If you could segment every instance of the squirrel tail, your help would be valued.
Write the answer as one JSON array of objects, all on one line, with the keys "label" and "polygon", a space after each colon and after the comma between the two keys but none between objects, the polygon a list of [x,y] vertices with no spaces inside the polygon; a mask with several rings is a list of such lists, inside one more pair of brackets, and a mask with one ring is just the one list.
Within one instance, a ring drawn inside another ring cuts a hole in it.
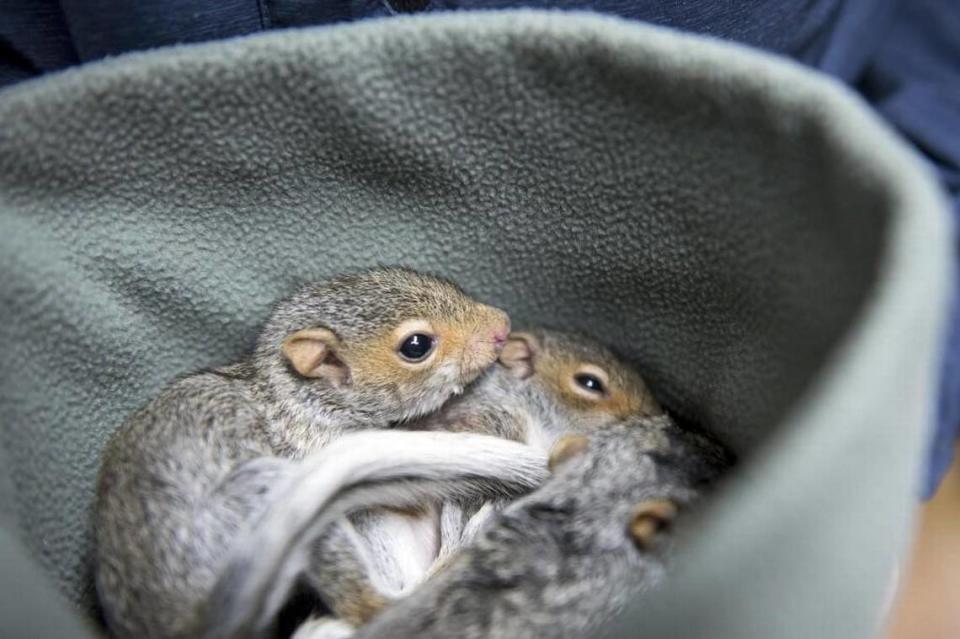
[{"label": "squirrel tail", "polygon": [[493,499],[525,493],[540,485],[548,475],[544,453],[528,446],[492,436],[466,433],[405,431],[364,431],[345,435],[298,463],[271,493],[269,504],[250,531],[234,545],[203,612],[204,635],[205,639],[236,639],[261,636],[285,600],[306,562],[310,545],[335,519],[360,509],[383,507],[407,508],[429,499],[445,500],[474,497]]}]

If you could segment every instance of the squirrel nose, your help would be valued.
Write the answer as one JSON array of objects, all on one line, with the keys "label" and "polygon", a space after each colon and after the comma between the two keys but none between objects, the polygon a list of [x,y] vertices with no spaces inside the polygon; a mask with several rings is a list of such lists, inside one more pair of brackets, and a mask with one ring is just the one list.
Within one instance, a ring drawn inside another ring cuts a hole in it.
[{"label": "squirrel nose", "polygon": [[494,307],[486,306],[484,312],[483,322],[466,344],[463,356],[464,357],[462,369],[472,377],[493,364],[496,360],[507,341],[510,330],[510,320],[506,313]]},{"label": "squirrel nose", "polygon": [[494,309],[497,315],[493,323],[493,331],[491,341],[498,352],[506,343],[511,327],[511,323],[508,315],[498,309]]}]

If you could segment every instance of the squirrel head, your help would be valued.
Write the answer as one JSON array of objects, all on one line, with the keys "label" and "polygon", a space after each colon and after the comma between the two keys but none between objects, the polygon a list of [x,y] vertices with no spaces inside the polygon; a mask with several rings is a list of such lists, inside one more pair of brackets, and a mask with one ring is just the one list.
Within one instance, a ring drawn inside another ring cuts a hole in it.
[{"label": "squirrel head", "polygon": [[712,488],[734,464],[733,455],[716,439],[706,433],[682,427],[665,415],[651,417],[636,417],[604,429],[561,437],[550,451],[549,466],[554,477],[551,481],[560,488],[573,485],[580,491],[579,516],[592,525],[602,540],[602,548],[616,547],[624,538],[642,554],[657,550],[676,516]]},{"label": "squirrel head", "polygon": [[566,422],[580,426],[585,431],[622,422],[633,417],[660,415],[664,412],[638,373],[601,344],[583,335],[542,329],[510,334],[499,359],[501,366],[564,417]]},{"label": "squirrel head", "polygon": [[292,395],[300,403],[313,403],[360,425],[381,424],[409,419],[434,411],[496,361],[510,331],[509,317],[503,311],[472,299],[451,282],[403,268],[385,268],[342,276],[304,289],[278,305],[259,339],[255,366],[265,374],[275,393]]}]

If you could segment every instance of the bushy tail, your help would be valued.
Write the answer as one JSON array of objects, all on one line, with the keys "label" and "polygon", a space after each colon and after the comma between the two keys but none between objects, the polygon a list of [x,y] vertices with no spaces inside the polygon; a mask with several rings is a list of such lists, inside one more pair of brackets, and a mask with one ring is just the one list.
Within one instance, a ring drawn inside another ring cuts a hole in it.
[{"label": "bushy tail", "polygon": [[307,562],[310,545],[336,518],[361,509],[381,507],[405,508],[431,499],[484,498],[509,497],[528,492],[542,483],[548,474],[543,453],[529,446],[490,436],[464,433],[400,431],[365,431],[346,435],[299,463],[271,494],[270,503],[251,531],[232,547],[226,569],[221,573],[204,612],[205,639],[245,639],[260,636],[267,628]]}]

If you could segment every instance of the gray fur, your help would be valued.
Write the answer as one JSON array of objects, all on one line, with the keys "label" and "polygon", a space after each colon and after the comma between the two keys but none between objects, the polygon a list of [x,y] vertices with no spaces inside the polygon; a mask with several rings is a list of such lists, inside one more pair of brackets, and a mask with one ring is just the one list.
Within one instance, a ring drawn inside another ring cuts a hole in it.
[{"label": "gray fur", "polygon": [[[526,378],[518,379],[504,366],[499,364],[490,368],[461,395],[451,400],[443,409],[410,426],[419,429],[484,433],[522,442],[548,453],[559,438],[565,435],[584,434],[634,418],[661,414],[662,410],[639,374],[604,345],[585,334],[538,328],[525,331],[534,341],[532,370]],[[586,410],[557,393],[557,386],[565,381],[551,377],[551,360],[565,359],[602,368],[610,376],[610,383],[636,399],[637,411],[625,416],[601,410]],[[502,502],[494,505],[488,504],[478,511],[477,503],[445,504],[444,508],[450,512],[441,522],[442,545],[437,565],[447,563],[461,545],[469,542],[494,511],[503,506]],[[470,515],[469,521],[459,524],[457,510],[461,516]]]},{"label": "gray fur", "polygon": [[[488,370],[461,395],[452,399],[439,411],[402,427],[407,429],[482,433],[525,443],[546,454],[560,436],[587,433],[641,416],[660,414],[662,410],[637,372],[627,365],[605,346],[583,334],[544,329],[535,329],[524,333],[532,348],[531,369],[522,379],[517,377],[503,363]],[[485,503],[475,500],[450,500],[442,504],[439,525],[439,548],[434,564],[426,569],[421,579],[442,570],[506,502]],[[573,400],[562,390],[569,379],[558,377],[558,369],[563,362],[599,367],[608,374],[610,388],[632,398],[633,412],[625,415]],[[375,581],[376,573],[392,560],[390,547],[373,552],[373,565],[364,582]],[[372,512],[365,523],[370,532],[383,527],[383,518]],[[342,575],[327,582],[342,583],[348,576]],[[355,598],[362,588],[355,588],[346,594]],[[380,589],[385,600],[394,593]],[[403,552],[403,548],[393,545],[392,553]],[[333,567],[344,571],[344,563]]]},{"label": "gray fur", "polygon": [[257,390],[270,425],[271,441],[276,449],[294,458],[316,449],[344,431],[383,427],[392,422],[408,420],[434,411],[472,379],[451,379],[441,378],[416,386],[398,388],[394,383],[353,385],[335,388],[291,375],[285,362],[279,355],[283,340],[299,329],[317,327],[329,328],[347,345],[365,343],[388,329],[410,318],[439,318],[469,326],[479,304],[468,297],[453,283],[405,269],[390,268],[346,275],[318,285],[308,286],[278,304],[261,332],[254,356],[258,371]]},{"label": "gray fur", "polygon": [[346,432],[387,426],[437,408],[476,376],[459,362],[441,362],[409,384],[350,384],[336,387],[322,380],[301,378],[291,372],[279,349],[285,337],[297,330],[322,326],[335,332],[347,350],[412,317],[458,321],[469,329],[477,316],[492,310],[468,298],[454,284],[402,269],[381,269],[342,277],[304,289],[278,305],[263,330],[253,356],[244,362],[178,379],[127,420],[108,442],[102,460],[95,515],[97,588],[110,629],[119,636],[156,637],[190,637],[198,631],[200,611],[224,564],[227,550],[276,496],[271,488],[302,471],[299,460]]},{"label": "gray fur", "polygon": [[602,622],[617,614],[630,599],[661,582],[674,536],[661,534],[650,549],[639,549],[627,532],[634,506],[649,499],[667,499],[684,508],[696,501],[703,485],[718,475],[728,461],[723,449],[705,437],[681,430],[666,416],[638,419],[591,432],[587,452],[561,465],[555,476],[537,491],[511,504],[437,575],[405,599],[394,604],[354,635],[354,639],[480,639],[508,637],[512,639],[586,637]]},{"label": "gray fur", "polygon": [[[461,395],[454,398],[439,411],[412,425],[416,429],[458,431],[484,433],[539,446],[546,453],[562,435],[586,433],[640,415],[656,415],[662,411],[639,374],[605,346],[584,334],[539,328],[527,331],[536,341],[532,374],[524,379],[516,379],[502,364],[491,367]],[[564,380],[547,380],[544,360],[549,358],[568,358],[584,364],[592,364],[605,370],[611,376],[611,382],[636,398],[640,407],[636,414],[621,416],[602,411],[584,411],[557,394],[555,385]]]},{"label": "gray fur", "polygon": [[251,532],[234,543],[229,560],[214,590],[205,636],[213,639],[261,636],[265,632],[297,575],[305,569],[315,540],[340,516],[374,506],[404,508],[418,505],[431,498],[455,500],[496,495],[510,496],[531,491],[546,478],[546,459],[541,453],[527,446],[487,436],[461,433],[429,433],[375,431],[344,435],[284,478],[275,489],[284,498],[273,500]]}]

